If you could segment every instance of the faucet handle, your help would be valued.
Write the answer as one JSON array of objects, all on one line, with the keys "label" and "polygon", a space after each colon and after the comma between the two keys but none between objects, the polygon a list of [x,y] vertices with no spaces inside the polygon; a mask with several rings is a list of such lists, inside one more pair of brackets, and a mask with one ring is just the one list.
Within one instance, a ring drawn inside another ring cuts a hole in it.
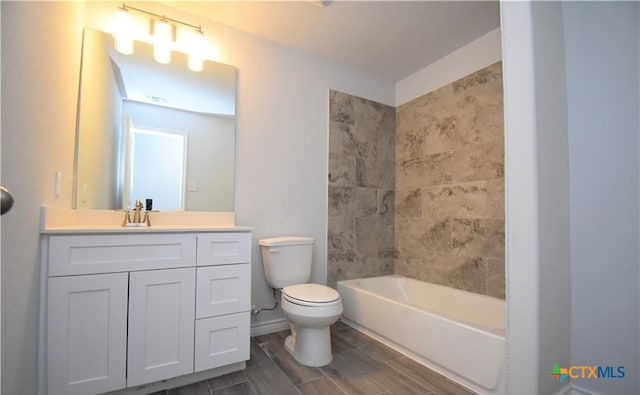
[{"label": "faucet handle", "polygon": [[129,226],[127,225],[131,223],[130,214],[130,213],[128,210],[124,212],[124,218],[122,224],[123,227]]},{"label": "faucet handle", "polygon": [[148,225],[149,227],[151,226],[149,210],[144,212],[144,216],[143,223],[145,223],[147,227]]}]

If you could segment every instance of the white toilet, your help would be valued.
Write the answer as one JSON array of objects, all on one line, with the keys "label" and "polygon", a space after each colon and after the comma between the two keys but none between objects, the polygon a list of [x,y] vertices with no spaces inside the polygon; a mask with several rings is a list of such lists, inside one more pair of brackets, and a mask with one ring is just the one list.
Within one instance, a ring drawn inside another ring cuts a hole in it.
[{"label": "white toilet", "polygon": [[276,289],[282,289],[281,307],[293,333],[285,339],[285,349],[300,363],[307,366],[324,366],[332,361],[331,343],[329,326],[335,323],[341,317],[343,310],[342,301],[337,291],[323,285],[307,283],[311,275],[313,239],[304,237],[280,237],[260,240],[266,281],[269,286]]}]

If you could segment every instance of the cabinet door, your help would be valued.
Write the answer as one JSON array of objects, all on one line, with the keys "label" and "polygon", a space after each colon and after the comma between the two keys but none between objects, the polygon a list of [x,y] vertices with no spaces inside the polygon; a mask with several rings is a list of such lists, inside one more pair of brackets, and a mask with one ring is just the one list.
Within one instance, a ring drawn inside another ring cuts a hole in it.
[{"label": "cabinet door", "polygon": [[47,379],[49,395],[81,395],[106,392],[125,387],[126,355],[127,301],[128,273],[118,273],[54,278],[48,279],[47,320]]},{"label": "cabinet door", "polygon": [[195,307],[195,268],[183,268],[185,269],[156,270],[130,273],[128,353],[128,373],[127,386],[130,387],[186,374],[193,372],[194,317]]},{"label": "cabinet door", "polygon": [[195,371],[201,371],[247,360],[249,359],[250,320],[250,312],[232,314],[216,317],[196,320],[195,359]]},{"label": "cabinet door", "polygon": [[197,272],[196,318],[203,318],[245,311],[250,310],[251,280],[251,264],[245,264],[227,265],[204,267],[198,267]]}]

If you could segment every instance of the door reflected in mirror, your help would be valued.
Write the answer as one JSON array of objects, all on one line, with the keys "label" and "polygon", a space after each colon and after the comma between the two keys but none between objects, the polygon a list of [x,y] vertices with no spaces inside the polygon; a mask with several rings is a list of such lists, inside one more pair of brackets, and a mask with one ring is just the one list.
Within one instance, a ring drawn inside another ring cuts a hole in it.
[{"label": "door reflected in mirror", "polygon": [[136,41],[134,55],[124,55],[114,51],[112,35],[86,28],[84,36],[76,138],[76,164],[74,182],[74,209],[130,209],[135,200],[153,199],[154,210],[234,211],[236,69],[231,66],[206,60],[203,72],[193,72],[187,68],[187,55],[175,52],[171,64],[160,64],[153,61],[152,45]]}]

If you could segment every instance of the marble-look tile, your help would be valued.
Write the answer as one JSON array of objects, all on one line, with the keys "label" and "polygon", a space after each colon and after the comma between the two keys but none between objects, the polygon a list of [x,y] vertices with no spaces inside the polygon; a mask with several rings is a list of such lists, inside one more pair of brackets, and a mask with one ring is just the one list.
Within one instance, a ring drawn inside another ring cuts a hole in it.
[{"label": "marble-look tile", "polygon": [[398,126],[396,134],[396,166],[400,165],[404,162],[410,162],[422,156],[424,151],[424,133],[423,128],[413,128],[415,121],[410,119],[407,117],[400,116],[398,119]]},{"label": "marble-look tile", "polygon": [[329,106],[330,120],[353,125],[355,121],[353,103],[353,96],[332,90],[329,93],[329,98],[330,104]]},{"label": "marble-look tile", "polygon": [[496,84],[502,87],[502,62],[497,62],[493,64],[460,79],[452,83],[453,91],[456,92],[464,91],[472,88],[489,84]]},{"label": "marble-look tile", "polygon": [[354,250],[329,250],[327,254],[327,268],[328,266],[327,280],[328,286],[336,288],[337,281],[342,280],[347,280],[357,278],[360,273],[360,269],[356,266],[357,256]]},{"label": "marble-look tile", "polygon": [[377,251],[381,248],[393,248],[393,239],[394,229],[392,225],[384,225],[379,217],[366,217],[364,218],[355,218],[355,249],[358,253],[363,252]]},{"label": "marble-look tile", "polygon": [[380,248],[376,251],[369,254],[365,254],[360,260],[363,264],[358,265],[359,273],[358,278],[374,277],[379,276],[394,274],[394,248],[390,247],[391,248]]},{"label": "marble-look tile", "polygon": [[394,270],[396,274],[415,279],[440,284],[445,286],[447,282],[446,275],[447,271],[456,267],[458,261],[454,255],[450,253],[434,251],[424,251],[417,255],[411,255],[413,251],[405,251],[399,250],[395,262]]},{"label": "marble-look tile", "polygon": [[504,179],[486,180],[487,188],[487,210],[485,218],[504,219],[505,217],[505,194]]},{"label": "marble-look tile", "polygon": [[378,214],[383,225],[389,225],[393,226],[394,222],[395,210],[395,191],[392,189],[377,189],[378,203]]},{"label": "marble-look tile", "polygon": [[452,180],[456,182],[483,180],[500,178],[504,178],[504,150],[503,141],[501,140],[477,144],[470,145],[464,148],[454,151],[452,156],[451,167]]},{"label": "marble-look tile", "polygon": [[423,218],[422,203],[422,188],[415,188],[404,191],[399,189],[395,191],[397,196],[396,200],[397,204],[395,209],[396,215],[396,221],[401,218]]},{"label": "marble-look tile", "polygon": [[376,156],[367,158],[357,157],[355,169],[356,185],[363,187],[392,189],[395,187],[394,160],[395,160],[393,156],[388,155],[386,156]]},{"label": "marble-look tile", "polygon": [[398,219],[396,222],[396,233],[403,236],[396,238],[396,247],[404,254],[410,256],[421,256],[429,250],[434,251],[443,251],[448,252],[452,250],[451,218],[445,218],[429,220],[419,219]]},{"label": "marble-look tile", "polygon": [[328,216],[335,217],[341,216],[346,217],[368,217],[377,213],[378,200],[377,189],[373,188],[347,187],[330,185],[328,189],[329,199]]},{"label": "marble-look tile", "polygon": [[331,287],[336,287],[337,281],[393,274],[394,266],[394,247],[378,248],[373,250],[361,252],[356,252],[352,250],[340,250],[328,251],[328,265],[327,284]]},{"label": "marble-look tile", "polygon": [[351,156],[356,157],[365,155],[366,151],[366,147],[362,147],[356,139],[354,133],[355,126],[346,124],[341,122],[330,121],[329,126],[329,153],[338,156]]},{"label": "marble-look tile", "polygon": [[328,217],[328,250],[336,250],[355,249],[355,219],[352,217],[343,217]]},{"label": "marble-look tile", "polygon": [[498,258],[504,258],[505,248],[504,249],[505,242],[504,221],[500,219],[467,219],[453,218],[451,221],[451,240],[452,246],[458,255],[473,256],[480,256]]},{"label": "marble-look tile", "polygon": [[329,154],[328,169],[328,181],[330,185],[337,185],[356,186],[356,158],[353,156],[340,156],[332,154]]},{"label": "marble-look tile", "polygon": [[426,216],[441,218],[445,217],[466,218],[491,218],[489,214],[490,209],[488,193],[487,181],[477,181],[473,182],[460,183],[428,187],[423,190],[423,207]]},{"label": "marble-look tile", "polygon": [[445,151],[419,157],[402,158],[397,164],[396,176],[397,182],[397,189],[402,190],[410,188],[450,183],[453,179],[454,157],[452,151]]},{"label": "marble-look tile", "polygon": [[503,299],[507,298],[506,297],[505,270],[505,259],[488,258],[487,292],[487,295]]},{"label": "marble-look tile", "polygon": [[479,256],[473,257],[458,256],[442,254],[437,261],[430,263],[431,269],[428,281],[447,286],[468,291],[482,294],[486,294],[487,282],[487,259]]},{"label": "marble-look tile", "polygon": [[353,98],[355,123],[361,128],[371,130],[376,130],[384,136],[388,136],[393,137],[395,134],[395,125],[396,115],[394,107],[373,101],[361,98]]}]

